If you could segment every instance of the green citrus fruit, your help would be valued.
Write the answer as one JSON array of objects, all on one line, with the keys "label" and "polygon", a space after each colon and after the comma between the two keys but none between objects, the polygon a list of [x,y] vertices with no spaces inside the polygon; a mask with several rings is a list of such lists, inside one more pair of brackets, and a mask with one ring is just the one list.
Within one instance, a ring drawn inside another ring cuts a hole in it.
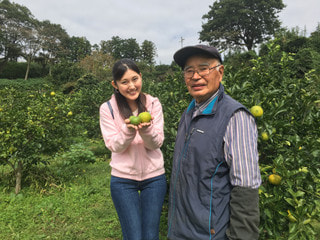
[{"label": "green citrus fruit", "polygon": [[129,119],[131,124],[135,125],[139,125],[141,122],[141,120],[139,116],[130,116],[130,118]]},{"label": "green citrus fruit", "polygon": [[267,141],[269,138],[269,136],[267,132],[262,132],[261,136],[262,138],[262,140]]},{"label": "green citrus fruit", "polygon": [[282,180],[281,176],[280,176],[276,174],[273,174],[269,175],[268,179],[271,184],[275,185],[279,185],[281,182],[281,178]]},{"label": "green citrus fruit", "polygon": [[146,122],[150,122],[151,118],[151,114],[148,112],[141,112],[139,115],[139,116],[141,120],[141,122],[145,123]]},{"label": "green citrus fruit", "polygon": [[251,107],[250,111],[253,115],[253,116],[257,117],[261,117],[263,114],[263,110],[260,106],[256,105],[252,107]]}]

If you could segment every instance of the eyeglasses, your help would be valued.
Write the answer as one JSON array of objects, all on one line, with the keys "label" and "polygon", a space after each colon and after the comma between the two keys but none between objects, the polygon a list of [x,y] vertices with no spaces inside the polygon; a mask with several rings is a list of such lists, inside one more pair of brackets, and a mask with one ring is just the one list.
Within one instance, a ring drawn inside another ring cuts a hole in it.
[{"label": "eyeglasses", "polygon": [[210,73],[210,70],[214,69],[222,65],[220,64],[219,64],[215,66],[210,68],[209,66],[202,66],[197,70],[196,70],[193,68],[188,68],[183,71],[184,73],[184,77],[187,78],[192,78],[194,75],[196,71],[198,75],[202,77],[203,77],[207,75]]}]

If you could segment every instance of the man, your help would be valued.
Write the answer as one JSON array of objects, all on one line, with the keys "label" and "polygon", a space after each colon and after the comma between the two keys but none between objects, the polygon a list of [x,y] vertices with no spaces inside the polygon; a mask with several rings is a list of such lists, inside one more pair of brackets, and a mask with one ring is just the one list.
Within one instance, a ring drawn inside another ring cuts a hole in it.
[{"label": "man", "polygon": [[253,240],[258,239],[259,209],[259,201],[258,188],[261,183],[261,178],[258,163],[257,138],[257,129],[254,117],[250,113],[244,106],[224,93],[224,88],[221,83],[224,71],[220,54],[214,47],[202,45],[183,47],[174,54],[174,60],[183,70],[185,83],[190,94],[194,99],[182,115],[179,125],[176,140],[170,186],[168,225],[168,238],[172,240],[181,239],[199,240],[206,239],[222,240],[227,239],[233,240],[237,239]]}]

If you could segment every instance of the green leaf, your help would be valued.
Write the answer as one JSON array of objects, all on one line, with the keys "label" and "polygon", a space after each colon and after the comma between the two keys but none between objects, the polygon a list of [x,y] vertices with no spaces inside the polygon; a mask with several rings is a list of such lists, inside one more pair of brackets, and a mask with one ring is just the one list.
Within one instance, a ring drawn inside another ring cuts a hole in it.
[{"label": "green leaf", "polygon": [[313,156],[314,157],[318,157],[320,153],[320,150],[316,150],[311,153]]},{"label": "green leaf", "polygon": [[290,205],[294,207],[296,205],[294,200],[291,198],[285,198],[285,201],[289,203]]},{"label": "green leaf", "polygon": [[289,226],[289,233],[293,233],[296,232],[298,225],[297,223],[290,223]]}]

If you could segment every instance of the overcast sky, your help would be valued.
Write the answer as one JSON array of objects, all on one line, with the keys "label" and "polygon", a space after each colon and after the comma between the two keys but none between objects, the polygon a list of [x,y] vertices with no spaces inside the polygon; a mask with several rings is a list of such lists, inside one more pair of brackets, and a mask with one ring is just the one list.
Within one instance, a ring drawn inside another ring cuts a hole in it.
[{"label": "overcast sky", "polygon": [[[202,16],[209,12],[209,7],[215,0],[186,0],[182,1],[168,0],[11,0],[14,2],[26,6],[37,20],[48,20],[52,23],[59,24],[65,29],[70,36],[85,37],[89,40],[91,44],[99,44],[101,40],[110,40],[114,36],[118,36],[123,39],[134,38],[140,44],[145,40],[151,41],[156,45],[158,57],[156,59],[157,64],[171,64],[173,53],[183,46],[197,44],[203,21]],[[292,28],[297,26],[301,29],[307,28],[307,36],[316,29],[317,24],[320,23],[320,0],[282,0],[287,6],[279,15],[284,27]],[[181,44],[181,37],[183,40]]]}]

